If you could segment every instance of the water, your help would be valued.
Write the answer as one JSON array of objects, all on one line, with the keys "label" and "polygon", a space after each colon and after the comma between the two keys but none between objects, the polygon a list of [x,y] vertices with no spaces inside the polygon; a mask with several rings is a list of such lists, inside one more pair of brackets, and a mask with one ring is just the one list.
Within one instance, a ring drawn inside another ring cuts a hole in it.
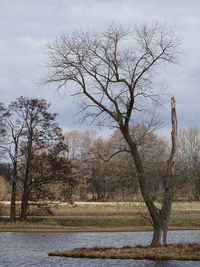
[{"label": "water", "polygon": [[[200,263],[189,261],[185,262],[173,261],[164,262],[148,261],[144,260],[140,261],[130,260],[111,260],[89,259],[78,259],[55,257],[49,257],[47,253],[52,251],[69,249],[77,247],[110,246],[122,247],[127,245],[132,246],[139,244],[146,245],[151,241],[152,234],[148,232],[136,233],[63,233],[11,233],[0,233],[0,267],[30,267],[28,266],[47,267],[123,267],[182,267],[200,266]],[[178,242],[182,243],[187,242],[200,242],[200,231],[169,231],[168,241],[171,243],[174,242]]]}]

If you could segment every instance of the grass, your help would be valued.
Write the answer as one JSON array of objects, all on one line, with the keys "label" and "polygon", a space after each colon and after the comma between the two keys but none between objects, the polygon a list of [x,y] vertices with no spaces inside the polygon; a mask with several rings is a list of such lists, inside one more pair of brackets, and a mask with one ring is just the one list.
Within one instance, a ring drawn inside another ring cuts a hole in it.
[{"label": "grass", "polygon": [[[142,202],[138,202],[133,202],[76,202],[74,207],[68,204],[64,203],[52,206],[52,211],[55,216],[91,216],[96,215],[109,216],[120,215],[127,216],[131,216],[140,213],[147,213],[146,205]],[[171,210],[175,213],[182,212],[195,212],[200,210],[200,202],[174,202]],[[160,206],[158,202],[156,206]]]},{"label": "grass", "polygon": [[79,231],[79,232],[84,231],[142,231],[151,229],[146,221],[141,218],[127,217],[119,217],[89,216],[91,217],[85,216],[80,216],[78,217],[73,216],[69,217],[64,217],[60,218],[60,217],[39,218],[33,217],[35,218],[30,218],[25,222],[18,221],[14,222],[9,222],[9,220],[2,219],[0,222],[0,231],[29,231],[27,232],[44,231],[54,232],[58,231],[62,232]]},{"label": "grass", "polygon": [[[31,218],[24,222],[19,221],[13,222],[9,222],[9,220],[1,219],[0,222],[0,231],[36,232],[77,232],[90,231],[95,232],[100,231],[104,232],[107,231],[111,232],[112,231],[118,232],[119,231],[151,231],[152,227],[150,223],[142,217],[138,216],[129,216],[125,217],[121,216],[110,217],[98,216],[85,217],[81,216],[78,217],[72,216],[70,217],[51,217],[41,218],[37,217]],[[186,216],[182,218],[175,218],[171,219],[169,229],[173,230],[188,229],[200,229],[200,219]]]},{"label": "grass", "polygon": [[146,259],[151,260],[184,260],[200,261],[200,244],[194,243],[189,244],[172,244],[161,247],[134,247],[112,248],[78,248],[70,250],[58,252],[52,252],[47,255],[52,256],[69,257],[78,258],[90,258],[113,259],[129,259],[142,260]]},{"label": "grass", "polygon": [[[74,207],[65,203],[58,203],[52,205],[53,216],[38,216],[28,217],[28,221],[24,222],[17,221],[13,223],[4,218],[0,219],[0,231],[7,231],[48,232],[88,231],[140,231],[153,230],[150,222],[144,217],[148,215],[146,209],[142,202],[76,202]],[[170,229],[200,229],[200,202],[174,202],[172,210],[172,214],[170,222]],[[8,202],[5,206],[9,207]]]},{"label": "grass", "polygon": [[[136,215],[142,212],[142,213],[146,214],[147,210],[144,203],[135,201],[133,202],[75,202],[73,206],[67,203],[63,203],[57,202],[49,205],[54,216],[131,216]],[[184,213],[189,212],[189,213],[193,212],[200,211],[200,202],[198,201],[189,202],[183,201],[185,202],[178,201],[173,203],[172,209],[172,213]],[[4,210],[4,215],[9,215],[9,202],[1,203],[1,205]],[[18,213],[21,205],[17,202],[17,211]],[[159,207],[160,205],[159,203],[155,204]]]}]

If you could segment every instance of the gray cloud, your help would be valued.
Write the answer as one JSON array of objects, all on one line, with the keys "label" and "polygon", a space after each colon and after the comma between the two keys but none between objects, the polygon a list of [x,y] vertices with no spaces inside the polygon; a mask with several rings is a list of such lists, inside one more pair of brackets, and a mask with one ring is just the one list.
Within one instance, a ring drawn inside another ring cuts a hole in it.
[{"label": "gray cloud", "polygon": [[[45,74],[45,68],[43,68],[45,57],[42,51],[46,43],[66,32],[70,32],[75,28],[79,27],[95,29],[107,27],[106,26],[111,23],[119,24],[130,27],[145,22],[165,22],[173,27],[181,38],[183,43],[182,48],[183,53],[180,56],[180,65],[174,66],[170,66],[162,72],[165,80],[169,83],[169,95],[173,94],[177,97],[178,107],[179,122],[181,126],[195,125],[199,125],[200,104],[199,106],[200,98],[199,88],[200,78],[200,56],[199,49],[200,37],[199,33],[200,23],[200,2],[197,0],[179,0],[175,1],[145,0],[140,1],[134,0],[125,0],[121,1],[107,0],[76,0],[72,1],[66,0],[50,0],[46,1],[34,0],[21,0],[17,1],[11,0],[2,0],[0,12],[0,87],[1,97],[0,101],[7,103],[18,96],[23,95],[37,97],[46,97],[52,104],[52,111],[60,113],[59,120],[62,126],[66,129],[78,127],[75,123],[75,102],[68,96],[64,97],[59,97],[53,86],[45,87],[38,86],[37,83]],[[168,109],[163,112],[163,117],[165,121],[169,120],[169,104]]]}]

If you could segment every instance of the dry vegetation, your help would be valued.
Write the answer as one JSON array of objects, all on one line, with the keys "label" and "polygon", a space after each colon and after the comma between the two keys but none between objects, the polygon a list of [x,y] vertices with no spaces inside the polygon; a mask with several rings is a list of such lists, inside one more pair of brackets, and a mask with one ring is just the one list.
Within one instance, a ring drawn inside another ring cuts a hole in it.
[{"label": "dry vegetation", "polygon": [[5,197],[7,193],[8,187],[4,177],[2,176],[0,176],[0,215],[2,215],[6,213],[6,206],[2,203],[1,202],[4,198],[5,200]]},{"label": "dry vegetation", "polygon": [[[45,214],[39,214],[39,216],[30,216],[26,222],[17,221],[12,223],[6,218],[2,218],[0,221],[0,231],[46,231],[103,231],[141,231],[152,230],[152,226],[147,218],[146,208],[142,202],[76,202],[73,206],[65,203],[57,203],[51,204],[51,209],[53,212],[53,216],[48,216]],[[173,209],[170,224],[170,229],[200,229],[200,202],[175,202],[173,205]],[[3,203],[4,209],[4,215],[9,214],[9,203]]]},{"label": "dry vegetation", "polygon": [[200,244],[192,243],[190,244],[172,244],[157,248],[149,247],[134,247],[112,248],[78,248],[66,251],[58,252],[53,252],[49,253],[49,256],[74,257],[75,258],[96,258],[107,259],[105,258],[114,259],[135,259],[140,260],[144,259],[153,260],[187,260],[200,261]]},{"label": "dry vegetation", "polygon": [[[143,202],[139,202],[133,201],[135,202],[76,202],[72,205],[68,203],[61,203],[59,202],[49,203],[49,208],[50,206],[53,216],[112,216],[129,216],[147,214],[147,210],[145,205]],[[172,210],[172,215],[181,216],[187,213],[197,215],[200,210],[200,202],[198,201],[189,202],[183,201],[173,203]],[[4,207],[4,214],[1,215],[9,216],[9,202],[1,202],[1,206]],[[35,215],[37,212],[34,206],[34,213],[32,213],[33,207],[31,210],[31,214]],[[17,209],[21,205],[17,201]],[[158,208],[160,205],[158,202],[156,205]],[[47,214],[42,214],[38,214],[43,216]]]},{"label": "dry vegetation", "polygon": [[[104,215],[108,216],[115,215],[123,215],[130,216],[135,214],[146,213],[147,211],[145,204],[142,202],[137,202],[133,201],[135,202],[78,202],[74,203],[74,206],[65,203],[52,206],[52,210],[54,215],[57,216],[79,216],[86,215],[84,216],[93,215]],[[200,202],[195,201],[197,202],[174,202],[172,208],[172,212],[174,213],[185,212],[195,212],[200,210]],[[157,204],[158,208],[160,205],[158,202]]]}]

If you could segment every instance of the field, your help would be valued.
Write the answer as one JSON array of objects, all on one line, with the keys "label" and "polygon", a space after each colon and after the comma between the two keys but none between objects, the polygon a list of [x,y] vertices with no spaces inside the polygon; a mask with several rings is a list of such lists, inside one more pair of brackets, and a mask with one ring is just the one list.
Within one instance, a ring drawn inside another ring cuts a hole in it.
[{"label": "field", "polygon": [[[65,203],[57,204],[52,205],[52,211],[55,216],[92,216],[94,215],[99,216],[99,215],[104,216],[129,216],[137,214],[146,214],[147,212],[144,202],[75,202],[73,206]],[[187,213],[195,212],[200,211],[200,202],[174,202],[172,208],[173,215],[180,212]],[[157,203],[157,207],[159,208],[161,204]]]},{"label": "field", "polygon": [[[36,210],[32,210],[34,215],[29,217],[26,222],[22,222],[18,221],[14,222],[9,222],[8,218],[2,216],[0,223],[0,231],[69,231],[138,231],[151,230],[152,226],[146,209],[144,203],[140,202],[77,202],[72,205],[64,203],[58,203],[50,204],[53,215],[51,216],[44,214],[39,214]],[[173,202],[172,213],[170,223],[170,229],[200,229],[200,202]],[[1,208],[5,215],[8,215],[9,209],[9,203],[3,202],[5,203],[1,203]],[[156,204],[159,208],[159,203]]]}]

